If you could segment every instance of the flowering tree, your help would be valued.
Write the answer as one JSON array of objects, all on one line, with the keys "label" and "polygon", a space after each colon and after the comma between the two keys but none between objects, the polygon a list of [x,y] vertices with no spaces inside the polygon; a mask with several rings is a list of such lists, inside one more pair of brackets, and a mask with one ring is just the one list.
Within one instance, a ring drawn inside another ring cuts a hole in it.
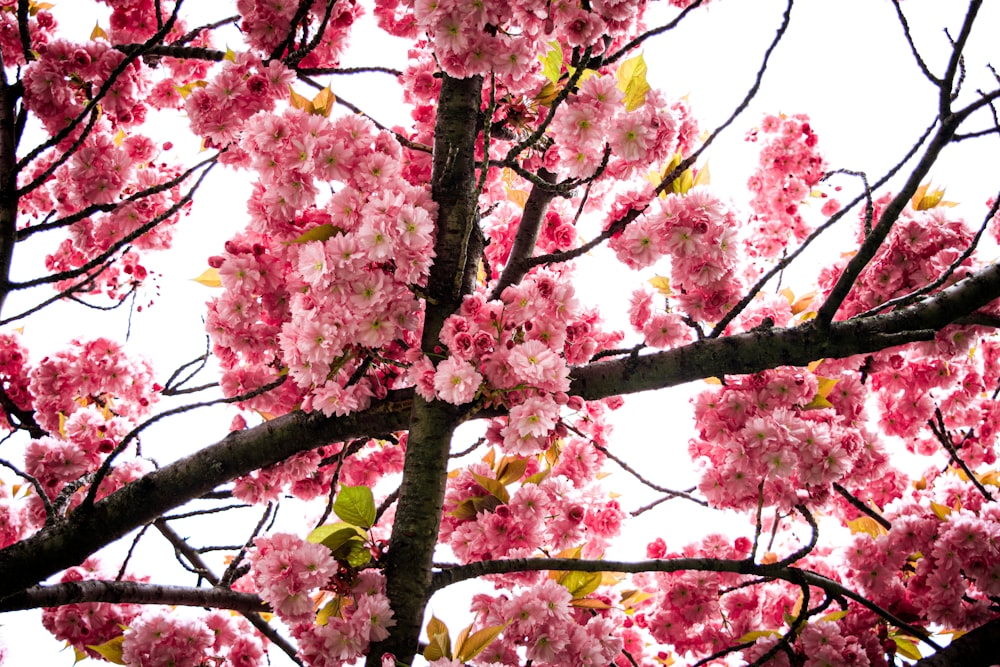
[{"label": "flowering tree", "polygon": [[[674,0],[661,24],[646,16],[641,0],[554,2],[377,1],[369,8],[381,31],[412,42],[404,70],[339,68],[363,7],[343,0],[242,0],[208,24],[193,23],[180,0],[105,0],[111,17],[84,42],[61,37],[59,8],[32,0],[0,0],[0,299],[48,284],[56,293],[26,311],[1,313],[8,327],[59,299],[120,306],[148,279],[147,252],[165,249],[212,169],[231,170],[254,182],[245,227],[209,256],[202,281],[219,287],[204,316],[221,380],[194,386],[203,358],[169,376],[109,337],[77,340],[39,360],[15,328],[0,333],[3,483],[0,487],[0,611],[44,607],[44,627],[85,657],[131,665],[263,665],[269,650],[308,665],[409,665],[418,652],[435,665],[777,664],[786,665],[989,664],[1000,629],[1000,505],[996,504],[1000,375],[1000,266],[979,259],[979,243],[997,235],[995,196],[967,223],[926,179],[950,146],[994,139],[1000,87],[967,90],[964,54],[983,2],[974,0],[947,35],[947,57],[926,59],[897,1],[898,40],[938,96],[932,122],[887,174],[869,175],[827,165],[818,132],[804,115],[772,115],[746,122],[761,156],[744,193],[725,196],[710,186],[703,156],[752,99],[793,16],[789,1],[744,100],[719,127],[702,127],[689,103],[650,87],[639,47],[686,24],[708,1]],[[693,396],[696,431],[687,450],[701,472],[695,489],[672,490],[616,453],[608,417],[624,396],[699,380],[710,379]],[[163,466],[143,455],[140,437],[147,427],[213,402],[239,409],[227,437]],[[604,557],[630,515],[600,481],[612,466],[660,494],[658,501],[630,512],[664,511],[663,530],[628,561]],[[387,128],[334,94],[337,76],[396,77],[413,123]],[[99,551],[129,535],[133,549],[151,529],[166,537],[191,575],[183,586],[157,583],[139,559],[110,560]],[[260,505],[261,519],[240,545],[208,553],[173,527],[194,514],[227,523],[230,509]],[[808,296],[773,287],[837,223],[855,229],[855,246],[823,268]],[[744,530],[684,544],[672,540],[667,507],[690,502],[742,517]],[[602,304],[577,291],[576,266],[603,249],[636,277]],[[432,594],[475,577],[489,584],[472,595],[464,630],[424,614]],[[169,116],[181,116],[204,145],[199,161],[174,163],[155,126]],[[34,278],[15,280],[10,267],[23,241],[57,238]],[[277,502],[305,500],[312,528],[294,533],[270,526]],[[624,332],[602,318],[626,300]],[[469,421],[484,425],[471,441],[455,429]],[[192,393],[217,394],[191,405]]]}]

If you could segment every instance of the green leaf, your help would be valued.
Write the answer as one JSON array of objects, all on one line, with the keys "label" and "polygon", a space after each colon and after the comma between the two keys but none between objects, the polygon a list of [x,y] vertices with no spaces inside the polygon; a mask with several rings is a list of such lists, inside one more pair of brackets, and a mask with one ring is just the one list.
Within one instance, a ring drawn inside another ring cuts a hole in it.
[{"label": "green leaf", "polygon": [[352,525],[367,529],[374,525],[376,512],[372,490],[364,486],[356,486],[352,487],[342,487],[335,500],[333,508],[335,513],[344,521]]},{"label": "green leaf", "polygon": [[650,87],[646,79],[647,67],[641,53],[639,55],[622,63],[616,74],[618,88],[624,93],[624,103],[627,111],[632,111],[643,105]]},{"label": "green leaf", "polygon": [[557,582],[567,588],[573,598],[582,598],[593,592],[600,586],[602,579],[602,573],[596,572],[567,571],[560,575]]},{"label": "green leaf", "polygon": [[326,524],[319,526],[309,533],[306,538],[308,542],[316,544],[321,543],[330,535],[348,527],[355,531],[356,535],[356,529],[351,526],[343,522],[333,522],[335,523]]},{"label": "green leaf", "polygon": [[349,550],[343,559],[347,561],[349,565],[356,569],[360,569],[369,563],[372,559],[371,552],[367,545],[361,540],[348,542]]},{"label": "green leaf", "polygon": [[122,648],[124,636],[120,635],[100,645],[87,645],[87,647],[97,652],[106,660],[115,664],[124,665]]},{"label": "green leaf", "polygon": [[908,659],[913,660],[920,660],[922,656],[915,642],[910,638],[901,635],[897,635],[892,637],[892,638],[896,645],[898,653]]},{"label": "green leaf", "polygon": [[760,630],[758,631],[752,631],[745,634],[739,638],[738,643],[744,643],[753,642],[757,640],[757,639],[774,636],[779,636],[779,633],[772,630]]},{"label": "green leaf", "polygon": [[497,480],[486,477],[475,473],[471,473],[475,480],[485,489],[504,504],[509,502],[509,495],[504,485]]},{"label": "green leaf", "polygon": [[334,236],[339,233],[343,233],[344,229],[328,223],[316,226],[306,231],[296,238],[288,243],[293,244],[297,244],[306,243],[312,241],[324,241]]},{"label": "green leaf", "polygon": [[331,617],[339,617],[341,614],[342,598],[336,597],[317,612],[316,619],[316,625],[323,626],[327,625],[328,621]]},{"label": "green leaf", "polygon": [[457,659],[462,662],[466,662],[472,659],[480,653],[491,643],[496,639],[506,626],[502,625],[485,627],[484,628],[470,635],[456,647]]},{"label": "green leaf", "polygon": [[547,468],[536,473],[528,477],[524,480],[523,484],[539,484],[551,473],[551,468]]},{"label": "green leaf", "polygon": [[[307,540],[314,543],[319,543],[325,546],[332,552],[336,552],[343,546],[352,540],[362,540],[364,536],[360,534],[357,527],[341,522],[319,527],[310,534]],[[314,536],[320,533],[319,539],[314,539]]]},{"label": "green leaf", "polygon": [[552,48],[543,56],[539,56],[539,60],[542,62],[543,68],[542,73],[553,84],[557,84],[559,80],[561,73],[563,61],[563,52],[560,44],[557,40],[547,43]]}]

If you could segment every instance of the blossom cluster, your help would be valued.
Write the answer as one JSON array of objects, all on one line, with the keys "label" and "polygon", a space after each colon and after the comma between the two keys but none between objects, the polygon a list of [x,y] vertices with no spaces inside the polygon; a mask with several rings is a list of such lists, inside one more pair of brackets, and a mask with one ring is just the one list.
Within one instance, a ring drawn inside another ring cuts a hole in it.
[{"label": "blossom cluster", "polygon": [[[25,104],[39,119],[50,134],[55,134],[70,125],[83,112],[94,87],[109,86],[102,100],[102,109],[116,129],[120,127],[127,128],[144,123],[147,108],[143,99],[148,91],[148,79],[137,62],[126,62],[126,55],[104,40],[94,40],[81,44],[62,39],[54,39],[36,46],[39,56],[28,65],[23,77]],[[81,131],[78,125],[74,131]],[[108,86],[113,75],[114,81]]]},{"label": "blossom cluster", "polygon": [[[367,351],[382,348],[384,360],[398,359],[403,351],[396,341],[415,343],[421,315],[412,287],[424,284],[433,258],[433,206],[426,186],[414,187],[398,176],[400,146],[390,134],[377,131],[370,122],[355,116],[331,120],[290,109],[281,115],[259,114],[247,122],[241,150],[247,166],[262,175],[250,201],[251,231],[228,242],[226,254],[209,260],[219,271],[225,292],[210,304],[209,328],[226,371],[223,386],[256,388],[274,378],[274,359],[287,368],[296,389],[285,394],[288,407],[302,401],[305,409],[340,415],[365,407],[372,395],[383,395],[394,383],[397,374],[392,365],[372,364],[367,375],[353,377],[366,362]],[[342,184],[329,201],[316,201],[317,182]]]},{"label": "blossom cluster", "polygon": [[[262,56],[269,59],[276,59],[284,55],[294,53],[301,40],[296,38],[296,31],[301,27],[305,36],[315,42],[315,47],[301,59],[300,65],[305,68],[336,67],[347,44],[347,38],[352,25],[362,12],[362,6],[357,1],[329,3],[318,0],[312,2],[303,17],[296,17],[301,3],[260,0],[237,0],[237,10],[242,18],[241,26],[250,47],[257,49]],[[299,24],[293,25],[293,20],[300,20]]]},{"label": "blossom cluster", "polygon": [[822,178],[825,168],[825,162],[818,149],[818,137],[810,125],[808,116],[797,114],[792,116],[770,115],[765,117],[758,132],[751,132],[749,139],[756,142],[762,132],[767,139],[760,151],[758,167],[749,179],[748,187],[753,197],[750,204],[754,214],[747,237],[747,250],[754,255],[769,258],[779,255],[791,239],[802,242],[811,230],[798,208]]},{"label": "blossom cluster", "polygon": [[[97,603],[78,603],[43,609],[42,620],[44,627],[58,639],[65,641],[80,655],[95,658],[107,657],[99,650],[116,640],[121,640],[121,663],[133,667],[198,667],[208,659],[223,667],[251,667],[264,664],[266,654],[262,640],[244,618],[219,610],[207,612],[183,612],[155,605]],[[79,566],[68,569],[61,578],[62,582],[115,579],[115,573],[106,569],[98,559],[91,557]],[[146,581],[146,578],[125,575],[125,581]]]},{"label": "blossom cluster", "polygon": [[523,661],[519,658],[520,649],[532,664],[544,667],[563,665],[611,665],[618,657],[624,644],[621,622],[624,614],[607,606],[596,613],[573,607],[571,603],[573,596],[565,586],[549,577],[510,596],[504,594],[497,597],[481,594],[474,596],[471,610],[477,615],[477,623],[487,627],[504,627],[501,636],[491,644],[479,658],[481,664],[517,665]]},{"label": "blossom cluster", "polygon": [[[44,627],[58,639],[65,641],[80,655],[99,659],[108,657],[102,650],[117,640],[121,642],[121,664],[133,667],[196,667],[210,660],[221,667],[251,667],[264,664],[266,654],[263,642],[245,618],[219,610],[206,612],[180,611],[156,605],[118,604],[96,602],[70,604],[43,609],[42,620]],[[92,557],[79,566],[68,569],[61,578],[62,582],[115,579],[115,573],[104,568],[100,561]],[[143,581],[147,580],[126,574],[125,581]]]},{"label": "blossom cluster", "polygon": [[618,80],[610,74],[590,76],[580,86],[578,93],[572,96],[559,109],[548,131],[554,142],[545,157],[546,168],[561,175],[583,179],[593,176],[601,166],[605,144],[616,159],[608,163],[607,168],[610,176],[623,180],[639,170],[667,159],[676,149],[678,137],[678,124],[673,112],[657,91],[648,91],[642,105],[630,110],[624,105],[624,94],[620,89]]},{"label": "blossom cluster", "polygon": [[[28,390],[32,396],[35,422],[50,434],[32,440],[26,448],[25,469],[36,478],[52,499],[67,485],[98,469],[104,459],[153,407],[160,388],[153,380],[151,367],[147,361],[130,357],[118,343],[103,337],[88,341],[74,339],[68,349],[46,357],[30,369]],[[98,497],[102,497],[146,472],[147,463],[133,461],[116,467],[102,483]],[[31,504],[35,513],[43,510],[37,497],[31,497]]]},{"label": "blossom cluster", "polygon": [[[867,392],[856,376],[845,372],[834,379],[821,378],[805,369],[781,367],[752,375],[727,378],[724,385],[706,390],[693,399],[699,434],[688,445],[692,458],[704,465],[700,489],[714,506],[746,510],[756,507],[762,496],[764,505],[790,509],[797,504],[822,505],[828,500],[833,482],[859,489],[881,475],[888,458],[879,439],[856,418],[863,413]],[[821,393],[820,382],[826,387]]]},{"label": "blossom cluster", "polygon": [[[89,647],[101,645],[123,634],[122,626],[128,626],[142,610],[142,606],[135,604],[115,604],[99,602],[95,603],[78,603],[43,609],[42,624],[55,638],[67,642],[78,652],[97,658],[100,654]],[[90,557],[79,566],[67,569],[60,578],[61,583],[87,580],[115,579],[116,573],[108,570],[97,557]],[[144,580],[129,576],[125,580]]]},{"label": "blossom cluster", "polygon": [[953,471],[935,477],[926,483],[928,494],[911,494],[886,507],[885,517],[892,524],[889,530],[857,532],[843,554],[850,577],[866,597],[885,608],[896,609],[919,609],[928,622],[959,629],[971,629],[991,618],[991,601],[1000,591],[1000,567],[995,556],[997,542],[1000,538],[1000,513],[994,503],[986,502],[979,490],[969,481],[960,479]]},{"label": "blossom cluster", "polygon": [[[313,544],[286,532],[255,538],[255,548],[249,554],[252,579],[260,595],[289,626],[299,645],[299,654],[310,667],[338,667],[351,663],[366,652],[370,643],[380,641],[388,636],[388,629],[395,624],[385,591],[384,575],[373,570],[354,573],[334,558],[329,549],[321,544]],[[320,591],[336,591],[336,596],[329,600],[329,594]],[[316,614],[317,601],[323,609]]]},{"label": "blossom cluster", "polygon": [[[676,303],[678,310],[697,322],[711,322],[719,320],[741,297],[743,290],[743,267],[739,264],[736,231],[739,227],[735,212],[710,190],[702,187],[695,187],[683,195],[671,194],[655,199],[641,215],[609,242],[619,260],[630,268],[637,269],[651,266],[665,256],[670,258],[672,301]],[[644,332],[652,345],[665,348],[686,341],[689,335],[675,318],[653,318],[647,295],[634,295],[630,318],[634,328]]]},{"label": "blossom cluster", "polygon": [[[0,4],[0,52],[4,66],[24,66],[26,61],[16,9],[16,3],[8,1]],[[58,26],[54,16],[48,9],[40,8],[27,18],[27,27],[30,43],[37,46],[48,42],[55,33]]]},{"label": "blossom cluster", "polygon": [[[974,235],[964,220],[953,215],[945,202],[929,205],[918,202],[916,206],[912,203],[903,210],[874,257],[862,272],[837,314],[837,319],[845,319],[866,311],[891,299],[907,295],[939,278],[955,263],[959,261],[963,250],[969,247]],[[866,225],[875,224],[892,198],[892,194],[886,194],[874,201],[872,221],[865,223],[863,217],[856,225],[856,238],[860,243],[867,234]],[[831,288],[843,270],[849,258],[843,258],[819,274],[819,285],[825,291]],[[962,274],[954,274],[943,286],[956,282]],[[964,258],[962,265],[971,265],[971,258]]]},{"label": "blossom cluster", "polygon": [[[476,463],[463,468],[449,481],[440,535],[441,542],[449,545],[459,561],[463,563],[507,557],[526,557],[539,553],[556,553],[579,547],[586,557],[597,557],[619,532],[624,514],[616,500],[607,500],[606,492],[593,482],[603,463],[603,455],[591,444],[574,438],[564,445],[550,469],[541,469],[537,458],[505,459],[506,465],[523,465],[523,474],[515,480],[509,480],[510,473],[499,475],[485,463]],[[524,582],[537,578],[529,573],[515,576],[513,580]],[[514,491],[506,491],[506,485],[520,483]]]},{"label": "blossom cluster", "polygon": [[219,610],[205,612],[182,611],[155,606],[148,606],[133,618],[123,635],[122,650],[122,662],[130,667],[196,667],[208,663],[226,667],[254,667],[267,664],[266,653],[263,642],[245,618]]},{"label": "blossom cluster", "polygon": [[635,30],[641,20],[645,4],[634,0],[602,0],[588,4],[572,2],[542,7],[528,1],[502,2],[494,0],[468,5],[450,0],[435,2],[415,2],[411,0],[378,0],[375,13],[381,27],[392,34],[404,37],[415,37],[425,33],[443,69],[451,76],[461,78],[491,73],[507,88],[518,91],[534,85],[533,75],[541,69],[536,55],[545,51],[545,43],[557,40],[572,47],[590,48],[594,56],[605,52],[604,36],[610,37],[612,45]]},{"label": "blossom cluster", "polygon": [[238,138],[245,121],[258,112],[273,109],[277,100],[287,97],[289,86],[294,78],[292,73],[278,60],[271,60],[265,64],[251,52],[244,52],[225,62],[211,79],[196,87],[186,96],[185,105],[192,131],[199,136],[203,136],[210,145],[224,148]]}]

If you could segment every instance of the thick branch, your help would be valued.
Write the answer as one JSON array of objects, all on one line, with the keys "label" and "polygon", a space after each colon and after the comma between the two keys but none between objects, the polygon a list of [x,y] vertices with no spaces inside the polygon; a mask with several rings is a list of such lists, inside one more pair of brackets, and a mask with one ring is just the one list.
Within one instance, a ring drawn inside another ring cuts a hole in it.
[{"label": "thick branch", "polygon": [[[555,195],[553,191],[535,185],[528,196],[512,247],[508,262],[490,296],[491,300],[498,298],[506,287],[519,283],[531,267],[529,261],[534,251],[543,220],[549,204]],[[555,183],[557,175],[542,169],[538,175],[545,183]]]},{"label": "thick branch", "polygon": [[[386,564],[386,590],[394,613],[396,626],[388,638],[371,648],[368,665],[380,665],[383,653],[392,653],[400,662],[410,664],[417,649],[424,611],[430,592],[432,558],[438,537],[443,506],[452,433],[462,417],[456,407],[440,401],[427,402],[416,397],[410,417],[409,434],[402,481]],[[438,206],[437,233],[435,244],[436,259],[428,281],[428,296],[422,342],[424,354],[434,352],[444,320],[458,308],[464,295],[475,285],[466,278],[479,264],[478,247],[470,244],[473,226],[478,224],[474,151],[482,93],[482,78],[456,79],[445,76],[440,94],[435,133],[432,197]]]},{"label": "thick branch", "polygon": [[244,613],[268,613],[271,609],[258,596],[222,588],[170,586],[127,581],[84,580],[48,586],[35,586],[3,599],[0,603],[0,612],[94,602],[150,604],[208,607],[233,610]]},{"label": "thick branch", "polygon": [[6,75],[3,75],[0,85],[0,312],[6,297],[10,290],[10,272],[16,236],[17,209],[18,205],[16,175],[16,121],[15,104],[17,97],[17,88],[8,84]]},{"label": "thick branch", "polygon": [[914,667],[989,667],[997,663],[997,646],[1000,641],[1000,619],[995,619],[955,639],[946,647],[941,649],[934,654],[915,663]]}]

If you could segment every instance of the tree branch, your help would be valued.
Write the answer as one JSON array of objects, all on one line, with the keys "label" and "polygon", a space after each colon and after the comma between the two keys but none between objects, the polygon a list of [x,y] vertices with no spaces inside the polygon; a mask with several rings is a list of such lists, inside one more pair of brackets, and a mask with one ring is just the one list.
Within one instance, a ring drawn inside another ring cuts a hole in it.
[{"label": "tree branch", "polygon": [[246,613],[266,613],[272,610],[255,595],[219,588],[158,585],[129,581],[84,580],[47,586],[35,586],[0,600],[0,612],[4,612],[81,603],[103,602],[114,603],[154,604],[220,608]]}]

